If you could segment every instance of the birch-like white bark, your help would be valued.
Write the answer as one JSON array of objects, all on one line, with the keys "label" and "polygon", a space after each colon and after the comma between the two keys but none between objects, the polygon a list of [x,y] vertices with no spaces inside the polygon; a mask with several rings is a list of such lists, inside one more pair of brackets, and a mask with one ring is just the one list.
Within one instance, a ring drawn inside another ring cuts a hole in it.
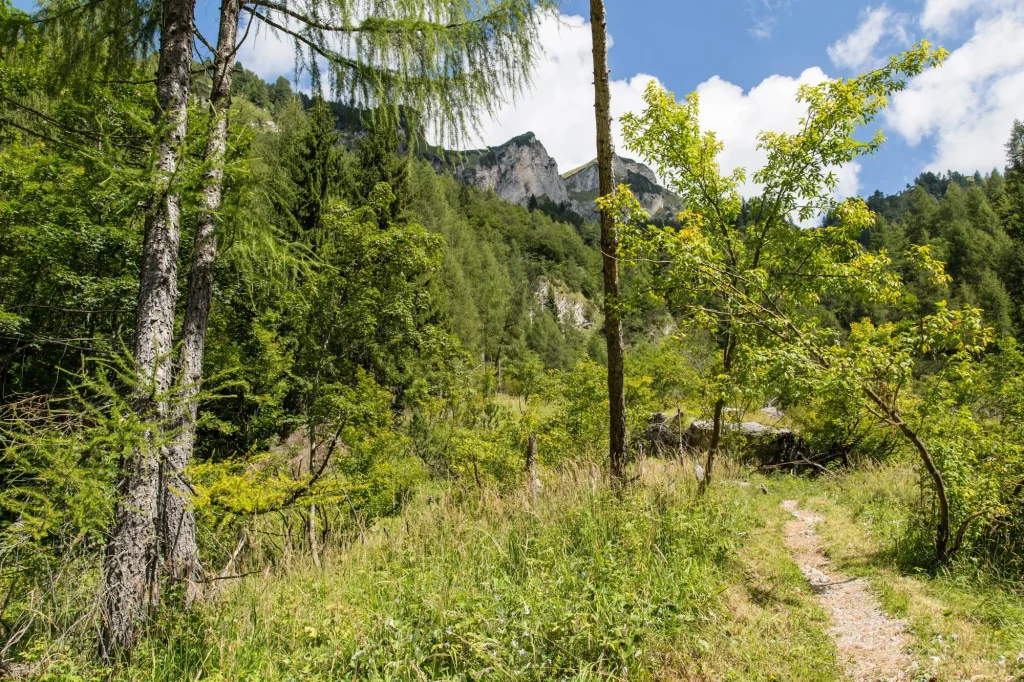
[{"label": "birch-like white bark", "polygon": [[160,431],[167,417],[167,395],[172,386],[172,354],[177,293],[177,260],[180,232],[180,197],[174,182],[181,160],[181,149],[187,130],[187,109],[191,80],[194,0],[164,0],[162,17],[160,54],[157,77],[158,124],[162,135],[155,166],[155,186],[146,221],[136,318],[134,357],[138,372],[138,383],[133,400],[134,411],[151,424],[146,443],[121,460],[117,486],[118,500],[105,558],[101,648],[104,657],[112,659],[134,646],[148,603],[155,599],[157,562],[159,553],[157,525],[159,510],[160,466]]},{"label": "birch-like white bark", "polygon": [[214,62],[213,84],[210,99],[210,125],[204,159],[206,168],[202,193],[202,208],[196,229],[180,350],[178,382],[180,393],[175,407],[174,440],[168,448],[162,496],[164,500],[163,531],[166,545],[167,571],[173,581],[186,583],[186,602],[191,603],[198,594],[198,580],[201,569],[196,540],[195,516],[189,504],[191,489],[186,472],[194,451],[198,398],[201,388],[206,336],[211,306],[217,245],[216,224],[222,201],[224,168],[227,144],[233,65],[241,0],[223,0],[218,41]]}]

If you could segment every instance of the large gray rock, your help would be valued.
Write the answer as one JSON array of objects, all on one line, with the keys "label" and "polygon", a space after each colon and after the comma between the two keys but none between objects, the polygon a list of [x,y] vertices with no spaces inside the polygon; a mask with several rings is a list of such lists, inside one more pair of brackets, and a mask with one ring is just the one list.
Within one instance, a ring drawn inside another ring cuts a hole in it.
[{"label": "large gray rock", "polygon": [[558,171],[557,163],[532,132],[517,137],[500,146],[466,153],[461,159],[453,154],[454,162],[453,175],[462,183],[486,190],[492,190],[501,198],[515,204],[527,205],[531,197],[546,197],[556,204],[566,203],[569,198],[565,183]]},{"label": "large gray rock", "polygon": [[681,413],[659,413],[653,413],[645,434],[645,439],[650,451],[655,454],[666,451],[677,450],[681,443],[685,445],[688,432],[685,422],[685,415]]},{"label": "large gray rock", "polygon": [[[733,437],[739,437],[743,457],[749,462],[763,469],[778,470],[785,468],[795,471],[810,471],[816,474],[822,467],[813,461],[818,459],[803,439],[789,429],[771,427],[755,422],[737,422],[726,420],[723,423],[723,435],[727,434]],[[707,450],[710,446],[713,434],[713,420],[700,420],[693,423],[687,433],[686,446],[693,450]]]},{"label": "large gray rock", "polygon": [[[736,434],[744,439],[746,445],[752,445],[758,441],[774,438],[781,435],[791,433],[787,430],[772,428],[756,422],[736,422],[728,420],[722,420],[723,436],[730,434]],[[695,450],[706,450],[711,444],[714,426],[713,420],[698,420],[693,422],[687,432],[685,446]]]},{"label": "large gray rock", "polygon": [[[628,184],[641,205],[648,214],[655,217],[662,217],[667,213],[677,212],[683,204],[674,194],[659,186],[657,178],[650,168],[634,160],[616,156],[613,161],[613,171],[616,184]],[[599,218],[595,200],[599,193],[599,174],[596,160],[563,175],[571,204],[576,212],[586,219],[595,221]]]}]

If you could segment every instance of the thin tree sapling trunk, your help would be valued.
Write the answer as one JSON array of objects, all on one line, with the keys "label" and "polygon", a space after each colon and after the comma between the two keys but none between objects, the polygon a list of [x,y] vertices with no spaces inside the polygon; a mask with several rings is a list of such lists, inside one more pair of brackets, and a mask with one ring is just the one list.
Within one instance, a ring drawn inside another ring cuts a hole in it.
[{"label": "thin tree sapling trunk", "polygon": [[[705,492],[711,483],[715,458],[721,443],[724,423],[725,405],[725,400],[720,397],[715,402],[713,414],[713,425],[712,438],[707,451],[704,475],[698,489],[700,493]],[[727,377],[731,371],[732,357],[735,346],[734,339],[730,331],[726,331],[726,342],[723,351],[723,372]]]},{"label": "thin tree sapling trunk", "polygon": [[699,484],[699,492],[704,493],[710,485],[715,456],[720,445],[723,427],[723,421],[725,402],[723,398],[718,398],[714,406],[713,417],[713,424],[712,437],[707,451],[704,474]]},{"label": "thin tree sapling trunk", "polygon": [[180,232],[180,195],[173,183],[181,161],[181,150],[187,130],[187,109],[190,90],[194,8],[193,0],[164,0],[160,34],[161,42],[156,87],[159,110],[155,118],[162,135],[155,164],[155,186],[146,219],[136,318],[134,358],[139,375],[132,408],[151,425],[144,445],[122,458],[117,483],[118,499],[104,563],[104,583],[102,603],[101,654],[109,660],[131,649],[135,643],[148,603],[156,599],[156,576],[159,553],[157,520],[160,513],[160,433],[168,415],[167,394],[172,385],[172,355],[177,289],[177,260]]},{"label": "thin tree sapling trunk", "polygon": [[537,478],[536,471],[537,441],[536,434],[531,433],[528,440],[528,444],[526,456],[525,468],[528,490],[532,499],[536,499],[538,486],[539,482]]},{"label": "thin tree sapling trunk", "polygon": [[938,562],[942,563],[950,556],[948,551],[950,535],[950,507],[945,482],[927,447],[917,434],[905,422],[900,414],[881,399],[880,395],[869,389],[864,390],[870,401],[880,408],[891,423],[907,438],[917,451],[935,487],[938,506],[939,517],[936,528],[936,557]]},{"label": "thin tree sapling trunk", "polygon": [[[315,502],[311,502],[309,509],[309,515],[307,525],[307,529],[308,541],[313,561],[315,566],[320,567],[320,562],[316,530],[316,507]],[[311,485],[316,479],[317,466],[315,454],[317,449],[316,428],[311,416],[308,420],[309,463],[310,483]],[[330,452],[326,454],[329,456]]]},{"label": "thin tree sapling trunk", "polygon": [[[602,251],[608,372],[607,378],[610,408],[610,468],[613,485],[620,486],[625,482],[626,458],[626,406],[624,388],[624,349],[620,307],[620,289],[617,253],[618,241],[614,215],[607,211],[601,210],[601,247]],[[604,0],[590,0],[592,30],[597,140],[597,157],[599,176],[599,191],[602,198],[614,193],[613,159],[614,154],[611,132],[609,73],[607,62],[606,24]]]}]

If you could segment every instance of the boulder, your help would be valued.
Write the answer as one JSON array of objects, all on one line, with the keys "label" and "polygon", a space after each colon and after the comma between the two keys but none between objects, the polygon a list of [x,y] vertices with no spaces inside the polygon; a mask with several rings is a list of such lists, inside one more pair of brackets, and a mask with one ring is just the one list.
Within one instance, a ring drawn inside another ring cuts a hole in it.
[{"label": "boulder", "polygon": [[[738,450],[738,456],[748,463],[761,469],[815,474],[826,470],[834,458],[814,452],[803,438],[789,429],[777,428],[752,421],[738,422],[727,419],[722,423],[723,433]],[[687,427],[682,426],[683,415],[668,413],[654,413],[645,433],[645,440],[650,453],[654,455],[677,452],[680,446],[691,451],[706,451],[710,446],[713,434],[713,419],[696,420]],[[703,474],[695,471],[699,480]]]},{"label": "boulder", "polygon": [[645,439],[652,454],[656,454],[668,450],[677,450],[681,442],[685,445],[688,430],[683,426],[685,415],[681,413],[659,413],[653,413],[645,434]]},{"label": "boulder", "polygon": [[[756,422],[736,422],[724,420],[722,424],[723,435],[729,433],[741,436],[747,445],[778,434],[787,430],[772,428]],[[694,421],[690,426],[684,439],[686,447],[696,450],[705,450],[710,447],[713,435],[714,424],[712,419]]]}]

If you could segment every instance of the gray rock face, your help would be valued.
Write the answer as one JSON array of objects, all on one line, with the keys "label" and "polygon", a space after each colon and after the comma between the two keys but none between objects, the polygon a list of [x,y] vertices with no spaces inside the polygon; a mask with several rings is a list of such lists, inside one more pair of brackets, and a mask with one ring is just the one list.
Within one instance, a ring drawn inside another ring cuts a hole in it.
[{"label": "gray rock face", "polygon": [[[599,194],[599,180],[596,160],[564,175],[559,175],[557,164],[534,134],[530,131],[499,146],[464,152],[447,152],[443,155],[431,154],[425,155],[438,172],[450,172],[460,183],[495,192],[503,200],[526,206],[532,197],[545,197],[556,205],[566,204],[587,221],[599,220],[595,200]],[[657,178],[650,168],[636,161],[616,156],[613,167],[616,183],[628,184],[646,211],[654,218],[667,217],[681,209],[683,203],[677,196],[657,184]]]},{"label": "gray rock face", "polygon": [[[542,308],[553,304],[553,311],[561,323],[583,331],[594,326],[592,306],[582,294],[573,291],[567,287],[554,284],[546,278],[539,278],[535,286],[534,295],[536,303]],[[531,310],[531,322],[533,314]]]},{"label": "gray rock face", "polygon": [[[636,161],[617,156],[613,160],[613,171],[616,184],[628,184],[645,211],[652,216],[678,211],[682,204],[677,197],[658,185],[656,176],[650,168]],[[599,216],[594,201],[599,194],[599,175],[596,160],[568,173],[564,176],[571,203],[575,211],[586,219],[596,221]]]},{"label": "gray rock face", "polygon": [[[573,193],[590,191],[599,189],[599,178],[597,164],[595,160],[574,171],[571,171],[564,176],[567,189]],[[645,165],[630,159],[615,156],[613,160],[613,172],[616,182],[627,182],[630,173],[644,178],[652,184],[657,186],[657,179],[653,172]]]},{"label": "gray rock face", "polygon": [[466,161],[456,167],[454,174],[460,182],[486,190],[493,190],[502,199],[521,205],[526,205],[532,197],[547,197],[557,205],[569,201],[565,182],[559,174],[557,164],[533,133],[526,133],[500,146],[466,154]]}]

